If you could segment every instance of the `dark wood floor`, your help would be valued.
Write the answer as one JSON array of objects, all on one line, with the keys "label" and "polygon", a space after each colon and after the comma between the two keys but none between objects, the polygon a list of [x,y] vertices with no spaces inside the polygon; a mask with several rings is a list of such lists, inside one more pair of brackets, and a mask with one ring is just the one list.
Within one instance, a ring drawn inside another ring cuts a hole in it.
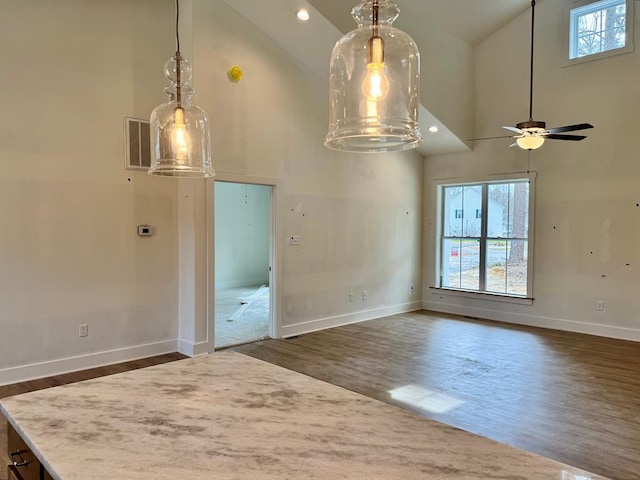
[{"label": "dark wood floor", "polygon": [[64,374],[4,386],[0,386],[0,398],[6,397],[72,383],[124,372],[187,358],[186,356],[179,353],[171,353],[169,354],[135,360],[111,365]]},{"label": "dark wood floor", "polygon": [[[618,480],[640,479],[640,343],[629,342],[571,333],[502,324],[424,312],[418,312],[307,334],[290,340],[269,340],[233,348],[235,350],[383,401],[416,411],[425,416],[538,454]],[[390,392],[412,386],[413,397],[431,392],[418,407],[415,400],[398,400]]]}]

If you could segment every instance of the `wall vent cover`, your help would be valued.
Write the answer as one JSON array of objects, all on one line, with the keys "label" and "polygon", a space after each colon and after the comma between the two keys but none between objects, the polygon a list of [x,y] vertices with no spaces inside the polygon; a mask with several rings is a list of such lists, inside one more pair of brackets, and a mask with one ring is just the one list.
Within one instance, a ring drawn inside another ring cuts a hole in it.
[{"label": "wall vent cover", "polygon": [[136,170],[147,170],[151,167],[150,150],[150,125],[149,121],[130,117],[125,117],[125,168]]}]

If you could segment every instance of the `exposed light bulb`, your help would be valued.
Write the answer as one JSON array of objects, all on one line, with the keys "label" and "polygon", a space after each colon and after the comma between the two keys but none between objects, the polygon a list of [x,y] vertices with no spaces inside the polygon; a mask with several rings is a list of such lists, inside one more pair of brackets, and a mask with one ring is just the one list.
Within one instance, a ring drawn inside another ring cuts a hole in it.
[{"label": "exposed light bulb", "polygon": [[377,102],[381,101],[388,95],[390,87],[388,78],[384,72],[384,63],[369,63],[367,66],[367,74],[362,84],[362,90],[363,94],[368,101]]},{"label": "exposed light bulb", "polygon": [[174,111],[173,128],[171,134],[171,138],[172,146],[176,159],[181,160],[186,160],[189,158],[190,142],[189,134],[185,123],[184,114],[184,109],[181,107],[176,107]]},{"label": "exposed light bulb", "polygon": [[545,140],[544,136],[526,134],[523,137],[517,138],[516,142],[519,147],[526,150],[534,150],[539,148],[543,145]]},{"label": "exposed light bulb", "polygon": [[362,83],[362,92],[365,98],[369,102],[379,102],[387,97],[390,89],[389,80],[385,74],[384,51],[384,40],[380,37],[375,35],[369,39],[367,47],[367,72]]}]

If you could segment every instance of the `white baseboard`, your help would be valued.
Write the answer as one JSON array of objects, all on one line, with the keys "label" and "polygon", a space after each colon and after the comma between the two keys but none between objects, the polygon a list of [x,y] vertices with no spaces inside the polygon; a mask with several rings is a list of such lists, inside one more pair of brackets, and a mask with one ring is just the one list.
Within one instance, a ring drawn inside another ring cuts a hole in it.
[{"label": "white baseboard", "polygon": [[279,332],[281,337],[285,338],[320,330],[366,321],[392,315],[414,311],[422,309],[422,303],[419,301],[390,306],[385,306],[380,308],[320,319],[298,323],[297,324],[281,326]]},{"label": "white baseboard", "polygon": [[0,386],[10,384],[56,375],[103,366],[159,355],[176,352],[177,348],[177,340],[166,341],[123,348],[38,363],[15,367],[0,369]]},{"label": "white baseboard", "polygon": [[178,339],[177,344],[177,351],[182,354],[191,357],[202,355],[210,353],[209,348],[209,342],[203,342],[195,343],[180,339]]},{"label": "white baseboard", "polygon": [[503,312],[490,309],[457,305],[444,304],[436,302],[423,301],[422,305],[425,310],[453,314],[463,315],[477,318],[529,326],[559,330],[633,341],[640,341],[640,329],[635,329],[583,322],[573,320],[509,312]]}]

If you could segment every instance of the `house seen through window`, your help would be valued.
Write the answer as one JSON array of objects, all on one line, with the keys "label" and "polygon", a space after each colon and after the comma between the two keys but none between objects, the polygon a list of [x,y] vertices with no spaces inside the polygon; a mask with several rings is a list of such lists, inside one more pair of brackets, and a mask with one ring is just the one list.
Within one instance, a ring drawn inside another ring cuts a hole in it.
[{"label": "house seen through window", "polygon": [[616,53],[622,53],[632,49],[631,31],[633,24],[630,17],[633,6],[632,0],[605,0],[595,1],[575,0],[570,2],[569,17],[569,61],[594,56],[601,56],[607,52]]},{"label": "house seen through window", "polygon": [[530,294],[529,238],[530,178],[509,181],[446,185],[440,187],[442,214],[440,225],[440,287],[445,288],[526,297]]}]

